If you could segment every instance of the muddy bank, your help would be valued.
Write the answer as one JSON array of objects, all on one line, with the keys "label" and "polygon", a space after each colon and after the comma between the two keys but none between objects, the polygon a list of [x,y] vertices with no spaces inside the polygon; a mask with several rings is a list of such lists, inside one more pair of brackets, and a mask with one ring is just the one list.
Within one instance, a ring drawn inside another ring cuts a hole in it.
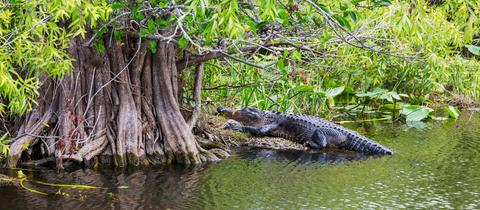
[{"label": "muddy bank", "polygon": [[232,120],[227,120],[225,117],[204,115],[197,125],[194,131],[198,138],[205,139],[202,141],[210,141],[215,142],[226,145],[228,147],[251,147],[267,149],[278,150],[287,150],[304,151],[309,150],[304,145],[289,141],[282,138],[270,137],[256,137],[249,134],[231,130],[225,128],[231,124],[235,124],[238,123]]}]

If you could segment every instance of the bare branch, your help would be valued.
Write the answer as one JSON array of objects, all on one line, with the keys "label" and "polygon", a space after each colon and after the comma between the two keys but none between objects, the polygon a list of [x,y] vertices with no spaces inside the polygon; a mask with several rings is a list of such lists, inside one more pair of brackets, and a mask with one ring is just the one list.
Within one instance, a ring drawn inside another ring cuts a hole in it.
[{"label": "bare branch", "polygon": [[[393,54],[392,53],[376,49],[370,46],[366,46],[359,38],[350,32],[338,23],[330,14],[326,12],[319,6],[311,0],[304,0],[310,4],[324,16],[326,20],[326,22],[337,36],[338,37],[343,41],[348,44],[354,47],[370,50],[370,51],[374,52],[404,59],[408,59],[417,58],[414,56],[408,56]],[[345,38],[337,29],[341,30],[358,42],[360,45],[355,44]]]},{"label": "bare branch", "polygon": [[261,21],[258,15],[258,13],[256,9],[255,10],[255,6],[252,0],[248,0],[248,3],[252,10],[255,18],[255,21],[258,23]]}]

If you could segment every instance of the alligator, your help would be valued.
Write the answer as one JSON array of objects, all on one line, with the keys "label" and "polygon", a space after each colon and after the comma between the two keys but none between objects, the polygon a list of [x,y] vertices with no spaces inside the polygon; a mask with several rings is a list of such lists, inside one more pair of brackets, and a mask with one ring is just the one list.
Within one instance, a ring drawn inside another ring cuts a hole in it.
[{"label": "alligator", "polygon": [[316,149],[337,148],[358,152],[369,155],[393,155],[393,151],[382,145],[358,133],[331,122],[318,117],[299,114],[288,114],[255,109],[256,108],[246,107],[240,110],[235,111],[222,107],[218,107],[217,111],[221,114],[242,124],[233,124],[227,125],[230,129],[249,133],[253,135],[279,137],[302,144],[310,148]]}]

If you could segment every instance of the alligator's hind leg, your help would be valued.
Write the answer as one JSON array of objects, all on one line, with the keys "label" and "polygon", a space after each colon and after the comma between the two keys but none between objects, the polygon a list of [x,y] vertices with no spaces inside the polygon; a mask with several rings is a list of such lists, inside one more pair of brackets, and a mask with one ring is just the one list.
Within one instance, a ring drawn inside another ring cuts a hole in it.
[{"label": "alligator's hind leg", "polygon": [[345,142],[347,137],[342,133],[334,129],[330,128],[318,128],[313,134],[311,139],[305,143],[308,145],[312,148],[319,149],[325,148],[328,145],[337,146]]},{"label": "alligator's hind leg", "polygon": [[305,144],[305,145],[311,147],[309,148],[317,149],[321,149],[325,148],[327,144],[327,140],[326,136],[316,130],[312,136],[311,139],[306,141]]}]

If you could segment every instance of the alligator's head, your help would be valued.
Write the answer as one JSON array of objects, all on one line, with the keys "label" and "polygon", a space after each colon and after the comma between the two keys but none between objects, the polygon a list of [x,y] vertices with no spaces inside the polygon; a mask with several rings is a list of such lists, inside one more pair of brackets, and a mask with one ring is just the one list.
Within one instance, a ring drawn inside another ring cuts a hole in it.
[{"label": "alligator's head", "polygon": [[244,125],[257,127],[262,126],[265,122],[265,111],[264,111],[249,107],[246,107],[240,110],[234,111],[233,110],[222,107],[218,107],[217,110],[218,112],[228,118],[235,120]]}]

